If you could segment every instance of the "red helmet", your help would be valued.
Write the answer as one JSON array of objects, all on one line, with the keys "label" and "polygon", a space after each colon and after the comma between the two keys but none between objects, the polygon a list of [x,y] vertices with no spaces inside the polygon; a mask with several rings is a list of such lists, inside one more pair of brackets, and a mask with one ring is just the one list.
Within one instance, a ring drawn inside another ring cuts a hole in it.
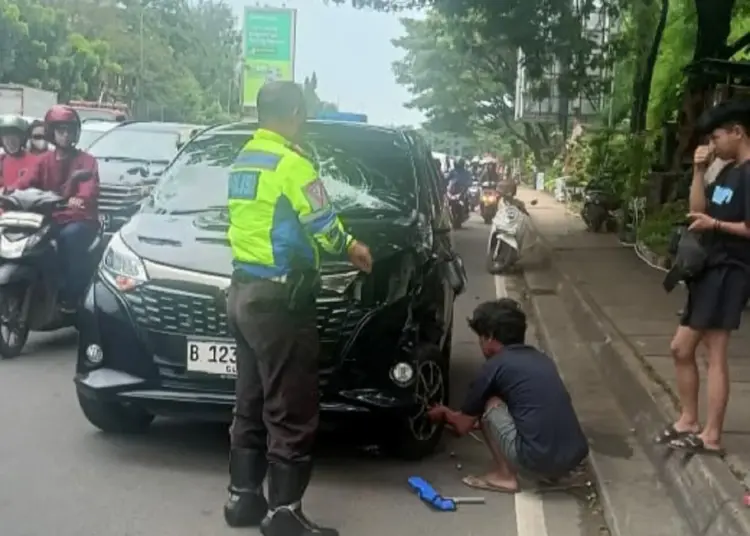
[{"label": "red helmet", "polygon": [[54,144],[54,127],[60,125],[68,125],[71,130],[71,137],[70,142],[72,147],[78,142],[81,130],[81,120],[76,110],[69,106],[65,105],[55,105],[50,108],[45,115],[44,119],[45,127],[45,134],[47,141]]}]

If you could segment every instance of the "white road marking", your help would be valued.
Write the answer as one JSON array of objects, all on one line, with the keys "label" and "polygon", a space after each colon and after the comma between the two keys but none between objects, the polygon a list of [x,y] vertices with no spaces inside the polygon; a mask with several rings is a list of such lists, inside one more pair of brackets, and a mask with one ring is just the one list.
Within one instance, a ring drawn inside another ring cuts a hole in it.
[{"label": "white road marking", "polygon": [[515,506],[517,529],[517,536],[548,536],[543,506],[542,498],[538,493],[526,491],[521,491],[515,494]]},{"label": "white road marking", "polygon": [[500,275],[494,275],[495,281],[496,297],[499,299],[508,297],[507,287],[506,286],[504,277]]},{"label": "white road marking", "polygon": [[[515,494],[515,513],[517,528],[517,536],[548,536],[547,528],[545,519],[542,496],[537,493],[526,491],[521,491]],[[495,283],[496,297],[499,299],[508,297],[508,293],[506,285],[506,281],[503,276],[495,275]]]}]

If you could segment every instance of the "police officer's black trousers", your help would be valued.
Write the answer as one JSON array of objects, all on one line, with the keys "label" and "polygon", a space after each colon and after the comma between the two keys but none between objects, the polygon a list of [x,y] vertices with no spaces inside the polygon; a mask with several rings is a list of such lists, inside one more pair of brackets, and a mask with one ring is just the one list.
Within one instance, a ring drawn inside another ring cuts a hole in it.
[{"label": "police officer's black trousers", "polygon": [[234,281],[229,290],[228,305],[228,321],[237,343],[237,363],[236,402],[231,430],[231,444],[233,449],[265,450],[269,461],[294,464],[307,462],[311,453],[319,421],[319,383],[318,375],[319,343],[314,304],[312,300],[309,309],[290,311],[282,285],[266,281],[240,282]]}]

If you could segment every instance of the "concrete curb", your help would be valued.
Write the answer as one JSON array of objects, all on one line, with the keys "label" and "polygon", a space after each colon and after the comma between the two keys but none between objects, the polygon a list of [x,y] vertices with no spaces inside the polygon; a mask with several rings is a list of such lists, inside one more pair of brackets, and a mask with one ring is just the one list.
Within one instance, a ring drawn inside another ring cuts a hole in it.
[{"label": "concrete curb", "polygon": [[[746,490],[732,472],[728,463],[714,458],[676,454],[654,444],[653,438],[664,425],[675,418],[674,401],[664,387],[654,380],[653,372],[586,291],[580,288],[570,275],[560,270],[554,250],[546,238],[537,232],[538,243],[552,260],[551,268],[559,282],[557,292],[573,313],[571,317],[576,328],[590,345],[604,379],[625,414],[633,424],[635,436],[654,466],[656,473],[664,484],[676,506],[695,536],[750,536],[750,511],[743,506],[741,500]],[[606,494],[603,498],[606,507]]]}]

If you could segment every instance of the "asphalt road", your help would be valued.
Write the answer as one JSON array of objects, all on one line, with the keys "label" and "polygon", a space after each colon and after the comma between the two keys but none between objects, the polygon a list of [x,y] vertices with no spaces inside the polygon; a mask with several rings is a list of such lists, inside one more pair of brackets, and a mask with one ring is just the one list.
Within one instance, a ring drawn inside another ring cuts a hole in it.
[{"label": "asphalt road", "polygon": [[[128,438],[105,436],[87,423],[76,404],[73,383],[75,332],[63,331],[33,337],[22,357],[0,364],[0,535],[7,536],[216,536],[255,532],[226,529],[221,510],[226,493],[228,440],[225,427],[160,420],[148,435]],[[343,535],[380,536],[384,534],[418,536],[599,536],[603,521],[591,506],[591,489],[582,488],[539,494],[531,489],[515,496],[485,493],[486,505],[465,506],[457,513],[431,513],[406,487],[406,478],[415,474],[428,478],[445,495],[482,495],[461,485],[461,476],[485,470],[488,461],[483,446],[474,440],[448,438],[436,456],[417,464],[381,459],[365,450],[339,446],[335,437],[323,438],[323,452],[304,504],[312,519],[338,527]],[[455,232],[455,242],[465,261],[470,278],[469,289],[457,302],[453,355],[453,400],[460,400],[463,389],[481,360],[474,337],[463,322],[475,304],[503,292],[504,282],[488,275],[484,269],[484,250],[487,228],[473,218],[464,229]]]}]

